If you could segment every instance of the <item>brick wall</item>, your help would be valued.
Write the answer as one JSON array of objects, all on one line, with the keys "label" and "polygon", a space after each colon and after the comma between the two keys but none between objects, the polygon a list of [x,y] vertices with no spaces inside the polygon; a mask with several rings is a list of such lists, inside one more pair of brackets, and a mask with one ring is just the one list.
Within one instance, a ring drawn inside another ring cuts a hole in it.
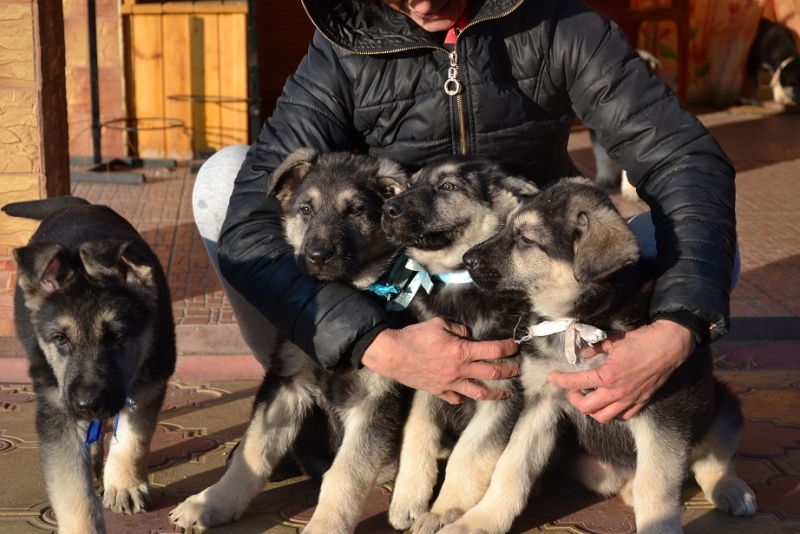
[{"label": "brick wall", "polygon": [[[0,1],[0,145],[3,151],[0,160],[0,203],[69,194],[69,186],[64,65],[64,39],[61,0],[28,0]],[[25,244],[36,225],[31,221],[10,218],[0,212],[0,336],[13,335],[12,298],[15,280],[12,248]]]}]

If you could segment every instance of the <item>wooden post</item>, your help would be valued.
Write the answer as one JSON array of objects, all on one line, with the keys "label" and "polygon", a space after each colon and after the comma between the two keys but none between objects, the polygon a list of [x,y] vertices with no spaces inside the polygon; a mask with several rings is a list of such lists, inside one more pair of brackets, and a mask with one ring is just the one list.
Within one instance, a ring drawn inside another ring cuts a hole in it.
[{"label": "wooden post", "polygon": [[[65,77],[64,29],[61,0],[0,1],[0,48],[4,56],[0,64],[0,135],[4,152],[0,162],[0,203],[65,195],[70,193]],[[0,214],[0,336],[13,335],[12,297],[16,278],[12,250],[26,243],[36,225],[31,221],[16,219]]]}]

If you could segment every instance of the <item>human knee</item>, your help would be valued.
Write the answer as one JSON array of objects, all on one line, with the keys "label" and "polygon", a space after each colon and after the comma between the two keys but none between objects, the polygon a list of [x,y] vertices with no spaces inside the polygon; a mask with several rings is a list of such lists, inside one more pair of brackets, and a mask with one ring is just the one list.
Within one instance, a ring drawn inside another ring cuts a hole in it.
[{"label": "human knee", "polygon": [[226,213],[229,200],[232,192],[235,179],[249,149],[248,145],[232,145],[219,150],[204,163],[198,171],[193,190],[192,199],[193,217],[202,237],[216,241]]}]

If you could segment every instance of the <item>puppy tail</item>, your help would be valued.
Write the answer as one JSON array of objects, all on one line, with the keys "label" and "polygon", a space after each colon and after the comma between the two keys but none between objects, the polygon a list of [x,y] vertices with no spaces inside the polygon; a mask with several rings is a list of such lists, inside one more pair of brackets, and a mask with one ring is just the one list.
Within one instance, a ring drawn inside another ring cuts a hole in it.
[{"label": "puppy tail", "polygon": [[71,207],[88,205],[90,204],[86,199],[70,196],[63,196],[44,199],[9,203],[2,207],[2,211],[11,216],[29,218],[29,219],[42,220],[57,212]]}]

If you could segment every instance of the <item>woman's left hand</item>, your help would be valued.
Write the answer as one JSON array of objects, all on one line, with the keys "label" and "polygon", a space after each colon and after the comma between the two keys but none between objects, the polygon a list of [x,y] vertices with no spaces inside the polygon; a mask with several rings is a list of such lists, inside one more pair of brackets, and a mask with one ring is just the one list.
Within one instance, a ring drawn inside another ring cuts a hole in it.
[{"label": "woman's left hand", "polygon": [[[550,374],[550,381],[557,386],[568,390],[567,397],[578,410],[602,423],[606,423],[617,417],[628,419],[640,411],[658,389],[663,385],[674,370],[681,365],[694,350],[695,342],[693,334],[683,326],[668,320],[658,320],[650,324],[628,332],[617,338],[609,339],[583,350],[580,357],[588,358],[604,353],[608,354],[606,363],[589,371],[564,373],[554,372]],[[581,390],[592,390],[585,394]]]}]

